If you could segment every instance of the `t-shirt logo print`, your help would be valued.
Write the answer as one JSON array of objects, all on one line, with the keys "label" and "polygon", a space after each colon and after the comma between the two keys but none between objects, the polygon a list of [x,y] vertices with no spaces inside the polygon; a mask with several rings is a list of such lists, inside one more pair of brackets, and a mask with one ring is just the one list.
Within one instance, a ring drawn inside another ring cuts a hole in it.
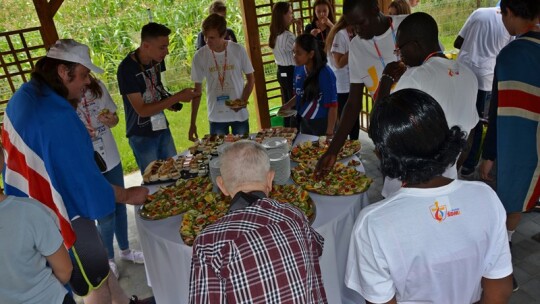
[{"label": "t-shirt logo print", "polygon": [[430,207],[430,211],[432,215],[433,218],[439,222],[441,222],[446,219],[447,215],[447,209],[446,205],[439,205],[439,201],[435,201],[434,205],[431,205]]}]

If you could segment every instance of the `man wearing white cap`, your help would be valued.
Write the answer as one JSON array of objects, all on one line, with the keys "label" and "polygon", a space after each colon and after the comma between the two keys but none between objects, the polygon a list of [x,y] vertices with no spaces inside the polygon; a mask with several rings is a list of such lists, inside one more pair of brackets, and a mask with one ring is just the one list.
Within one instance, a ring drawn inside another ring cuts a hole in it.
[{"label": "man wearing white cap", "polygon": [[70,282],[70,286],[77,295],[86,296],[85,303],[153,303],[148,301],[140,301],[135,297],[129,298],[120,287],[115,277],[110,275],[106,252],[100,240],[94,221],[114,211],[115,201],[138,205],[145,201],[147,190],[141,187],[134,187],[126,189],[110,185],[103,176],[94,160],[92,143],[86,129],[74,110],[89,82],[90,71],[101,73],[101,69],[95,66],[91,61],[88,47],[70,39],[57,40],[46,55],[36,63],[30,82],[23,84],[10,100],[6,109],[2,134],[2,141],[5,147],[6,165],[4,176],[5,194],[33,198],[44,204],[50,212],[56,215],[58,227],[63,237],[65,246],[70,250],[74,268]]}]

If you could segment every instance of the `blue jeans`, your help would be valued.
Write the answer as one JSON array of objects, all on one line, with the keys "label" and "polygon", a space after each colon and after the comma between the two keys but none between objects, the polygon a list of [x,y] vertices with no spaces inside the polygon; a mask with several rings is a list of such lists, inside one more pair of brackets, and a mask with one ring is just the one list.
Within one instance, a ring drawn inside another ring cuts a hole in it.
[{"label": "blue jeans", "polygon": [[[102,218],[98,219],[98,229],[103,243],[107,251],[108,259],[114,259],[113,238],[115,234],[120,250],[125,250],[129,248],[127,218],[126,205],[122,203],[116,203],[116,207],[114,212]],[[112,184],[117,186],[124,187],[123,172],[121,163],[102,175]]]},{"label": "blue jeans", "polygon": [[[463,164],[463,168],[469,170],[473,170],[478,163],[481,152],[481,144],[483,129],[483,122],[479,121],[474,129],[474,133],[471,148],[467,157]],[[476,104],[477,111],[480,119],[487,117],[488,114],[489,102],[491,98],[491,91],[486,91],[478,90]],[[467,129],[462,131],[468,131]]]},{"label": "blue jeans", "polygon": [[166,159],[174,156],[177,154],[173,139],[170,130],[167,129],[160,132],[158,136],[153,137],[135,136],[129,136],[129,143],[131,147],[138,166],[142,174],[150,162],[159,159]]},{"label": "blue jeans", "polygon": [[238,134],[240,135],[249,134],[249,120],[238,122],[239,121],[228,122],[210,122],[210,134],[215,135],[224,135],[229,134],[229,126],[232,130],[232,134],[236,135]]}]

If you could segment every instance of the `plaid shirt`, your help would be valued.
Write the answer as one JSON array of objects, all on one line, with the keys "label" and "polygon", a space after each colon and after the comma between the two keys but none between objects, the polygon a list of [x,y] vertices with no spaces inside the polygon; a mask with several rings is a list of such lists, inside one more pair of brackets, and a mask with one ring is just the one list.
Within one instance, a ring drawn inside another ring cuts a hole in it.
[{"label": "plaid shirt", "polygon": [[190,292],[190,303],[327,303],[320,270],[319,258],[322,253],[324,238],[311,228],[305,216],[295,207],[264,198],[247,207],[231,212],[213,224],[206,227],[196,240],[193,246]]}]

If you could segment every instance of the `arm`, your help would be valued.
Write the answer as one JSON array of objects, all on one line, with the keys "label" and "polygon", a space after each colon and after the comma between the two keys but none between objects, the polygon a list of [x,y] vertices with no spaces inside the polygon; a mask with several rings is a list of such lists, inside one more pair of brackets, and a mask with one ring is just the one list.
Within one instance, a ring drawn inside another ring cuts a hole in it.
[{"label": "arm", "polygon": [[195,97],[192,101],[191,115],[190,128],[188,134],[188,136],[189,140],[194,141],[198,138],[196,123],[198,111],[200,103],[200,98],[201,100],[200,94],[202,91],[202,84],[200,83],[195,83],[195,92],[199,92],[199,96]]},{"label": "arm", "polygon": [[332,55],[336,64],[337,69],[338,68],[342,68],[345,67],[348,63],[348,59],[349,53],[342,54],[337,52],[332,52]]},{"label": "arm", "polygon": [[330,107],[328,110],[328,118],[326,134],[327,136],[331,136],[332,137],[334,133],[334,129],[337,121],[338,111],[338,109],[337,104],[336,106]]},{"label": "arm", "polygon": [[494,161],[496,160],[497,154],[496,148],[497,144],[497,123],[498,101],[498,88],[497,84],[498,80],[496,74],[493,81],[493,85],[491,98],[489,112],[489,119],[487,131],[484,140],[482,151],[482,160],[479,171],[481,179],[488,180],[488,181],[493,180],[490,176],[490,172],[493,166]]},{"label": "arm", "polygon": [[401,77],[406,70],[406,66],[401,62],[390,62],[385,68],[380,79],[375,102],[376,102],[389,95],[391,91],[393,85],[398,82]]},{"label": "arm", "polygon": [[66,249],[63,243],[62,243],[57,251],[51,255],[45,257],[51,268],[53,273],[56,277],[63,285],[67,283],[70,279],[73,268],[72,262]]},{"label": "arm", "polygon": [[455,48],[460,49],[461,49],[462,46],[464,41],[464,38],[458,35],[455,40],[453,45],[454,45]]},{"label": "arm", "polygon": [[142,96],[139,92],[128,94],[127,97],[134,109],[137,114],[142,117],[149,117],[158,113],[166,109],[179,102],[188,102],[198,95],[196,94],[193,88],[186,88],[179,92],[159,101],[150,103],[144,103]]},{"label": "arm", "polygon": [[254,73],[249,73],[251,74],[246,74],[247,81],[244,87],[242,94],[242,101],[247,102],[253,90],[255,82]]},{"label": "arm", "polygon": [[499,279],[488,279],[483,277],[481,281],[481,285],[483,290],[480,302],[482,304],[499,304],[508,303],[509,300],[512,293],[512,275]]},{"label": "arm", "polygon": [[459,171],[464,162],[467,158],[469,154],[471,146],[472,146],[473,138],[474,138],[475,128],[474,128],[469,131],[466,145],[463,150],[458,159],[456,163],[456,167],[458,171]]},{"label": "arm", "polygon": [[127,188],[123,188],[115,185],[111,185],[114,191],[115,201],[127,204],[134,205],[139,205],[143,204],[146,200],[148,193],[148,189],[144,187],[140,186]]},{"label": "arm", "polygon": [[342,112],[341,122],[335,135],[328,149],[317,163],[315,172],[316,176],[321,177],[326,175],[333,167],[337,158],[337,155],[343,146],[347,137],[355,122],[362,108],[362,93],[364,89],[364,83],[351,83],[349,97],[345,106]]}]

